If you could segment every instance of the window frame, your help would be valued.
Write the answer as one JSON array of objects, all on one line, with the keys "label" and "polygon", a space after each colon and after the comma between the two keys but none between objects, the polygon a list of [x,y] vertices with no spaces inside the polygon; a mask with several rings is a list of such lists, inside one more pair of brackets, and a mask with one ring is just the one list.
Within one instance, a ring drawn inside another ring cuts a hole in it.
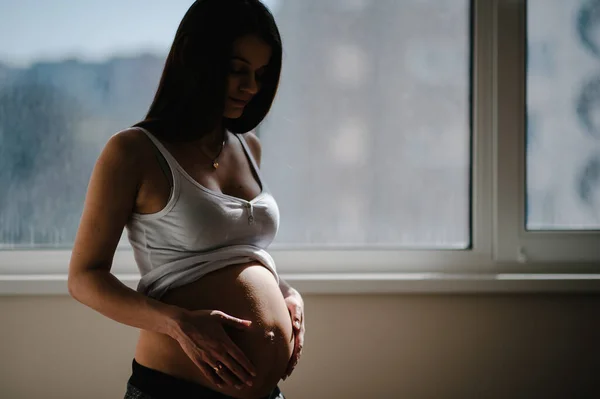
[{"label": "window frame", "polygon": [[[541,292],[600,292],[600,253],[594,254],[593,241],[598,234],[524,232],[525,164],[524,160],[525,108],[525,0],[472,0],[471,23],[472,44],[471,75],[472,81],[471,140],[471,248],[464,250],[400,250],[388,247],[348,248],[281,247],[274,244],[270,250],[281,276],[290,282],[302,292],[325,293],[346,293]],[[0,250],[0,294],[65,294],[67,271],[71,250]],[[115,253],[112,272],[130,287],[135,288],[139,275],[131,250],[120,248]],[[516,23],[519,29],[501,29]],[[584,257],[574,257],[577,249]]]},{"label": "window frame", "polygon": [[497,30],[497,70],[496,83],[497,103],[495,123],[495,184],[495,216],[496,236],[494,248],[494,259],[508,267],[526,272],[537,272],[544,271],[592,273],[600,273],[600,231],[529,231],[525,229],[526,221],[525,205],[526,201],[526,94],[527,72],[526,58],[527,44],[527,1],[499,1],[497,21],[500,26],[512,26],[517,28]]}]

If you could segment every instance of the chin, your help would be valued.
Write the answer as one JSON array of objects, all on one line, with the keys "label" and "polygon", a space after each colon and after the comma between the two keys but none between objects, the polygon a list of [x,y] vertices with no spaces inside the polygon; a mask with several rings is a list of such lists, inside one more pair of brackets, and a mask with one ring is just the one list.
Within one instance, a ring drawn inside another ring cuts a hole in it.
[{"label": "chin", "polygon": [[235,119],[240,118],[243,114],[243,110],[229,110],[224,113],[224,116],[229,119]]}]

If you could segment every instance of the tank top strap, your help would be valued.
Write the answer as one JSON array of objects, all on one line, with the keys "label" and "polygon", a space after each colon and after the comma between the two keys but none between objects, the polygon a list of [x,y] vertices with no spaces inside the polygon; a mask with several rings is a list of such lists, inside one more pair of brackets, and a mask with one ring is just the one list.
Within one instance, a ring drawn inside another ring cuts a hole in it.
[{"label": "tank top strap", "polygon": [[260,170],[256,161],[249,147],[242,134],[235,134],[239,140],[242,145],[245,152],[250,161],[253,168],[260,181],[261,187],[263,187],[264,183]]},{"label": "tank top strap", "polygon": [[133,127],[143,132],[151,141],[155,150],[158,162],[163,172],[169,181],[172,188],[175,183],[175,172],[177,169],[177,162],[174,158],[159,140],[146,129],[138,126]]}]

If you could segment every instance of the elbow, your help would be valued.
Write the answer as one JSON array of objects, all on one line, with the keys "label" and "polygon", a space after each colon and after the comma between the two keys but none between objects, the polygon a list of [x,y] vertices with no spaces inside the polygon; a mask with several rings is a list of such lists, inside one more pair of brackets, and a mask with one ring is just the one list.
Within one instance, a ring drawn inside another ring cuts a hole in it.
[{"label": "elbow", "polygon": [[85,272],[80,271],[76,273],[72,272],[69,273],[67,283],[68,292],[71,297],[80,302],[81,300],[82,287],[84,283],[84,278]]},{"label": "elbow", "polygon": [[78,270],[70,270],[67,281],[67,286],[69,295],[80,303],[86,304],[91,298],[90,293],[95,291],[95,286],[103,277],[104,271],[100,272],[94,269],[80,269]]},{"label": "elbow", "polygon": [[77,281],[76,276],[71,273],[69,273],[67,283],[68,292],[71,297],[77,300]]}]

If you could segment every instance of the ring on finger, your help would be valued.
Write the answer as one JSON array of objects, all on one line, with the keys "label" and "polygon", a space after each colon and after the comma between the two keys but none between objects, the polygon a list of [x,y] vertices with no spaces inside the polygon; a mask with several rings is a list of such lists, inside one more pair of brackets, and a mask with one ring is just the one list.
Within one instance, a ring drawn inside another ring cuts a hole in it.
[{"label": "ring on finger", "polygon": [[224,368],[223,362],[222,364],[220,361],[217,361],[216,365],[217,366],[213,367],[214,371],[218,373],[220,371]]}]

